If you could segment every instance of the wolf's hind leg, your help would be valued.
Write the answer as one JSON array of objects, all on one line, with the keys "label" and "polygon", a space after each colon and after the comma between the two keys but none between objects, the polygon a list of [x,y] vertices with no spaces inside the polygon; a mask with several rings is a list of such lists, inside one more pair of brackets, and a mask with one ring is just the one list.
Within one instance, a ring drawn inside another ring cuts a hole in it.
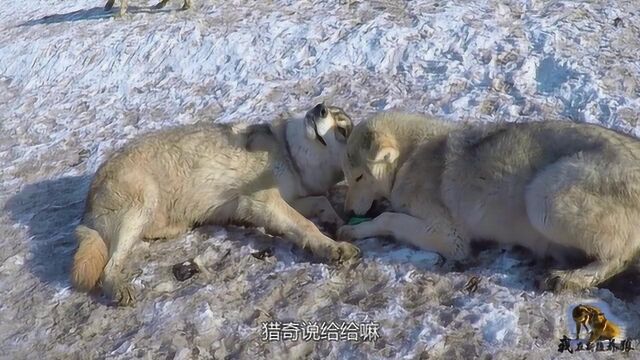
[{"label": "wolf's hind leg", "polygon": [[152,240],[167,239],[176,237],[186,232],[190,229],[185,226],[176,224],[173,224],[164,226],[155,228],[156,227],[150,227],[145,230],[143,236],[145,240]]},{"label": "wolf's hind leg", "polygon": [[427,221],[402,213],[385,212],[372,220],[355,225],[343,226],[338,232],[338,241],[350,241],[369,237],[384,236],[390,236],[399,241],[407,243],[428,251],[434,251],[449,259],[454,259],[458,260],[467,257],[469,250],[469,242],[444,215],[431,217]]},{"label": "wolf's hind leg", "polygon": [[110,244],[109,249],[109,258],[102,277],[102,287],[105,294],[122,306],[132,305],[134,301],[133,289],[125,277],[125,267],[128,256],[136,242],[141,239],[144,229],[148,222],[149,218],[148,213],[145,209],[132,207],[123,213],[119,231]]},{"label": "wolf's hind leg", "polygon": [[[569,249],[578,249],[594,260],[584,267],[572,270],[553,271],[541,286],[545,289],[556,291],[570,290],[574,291],[596,286],[624,270],[638,253],[640,245],[640,233],[637,229],[637,224],[640,219],[640,208],[635,200],[640,192],[635,184],[640,182],[633,170],[627,170],[616,167],[607,167],[607,159],[596,154],[583,154],[564,158],[550,165],[537,175],[530,184],[525,193],[527,215],[533,227],[552,242]],[[628,164],[629,168],[633,169],[634,164]]]},{"label": "wolf's hind leg", "polygon": [[278,191],[274,189],[259,192],[251,196],[244,196],[239,199],[237,214],[240,220],[248,221],[258,226],[263,226],[271,233],[280,234],[300,247],[308,249],[318,256],[331,261],[342,261],[359,256],[360,250],[352,244],[336,242],[321,233],[314,224],[296,211],[282,199]]},{"label": "wolf's hind leg", "polygon": [[[181,222],[176,222],[175,219],[171,219],[169,215],[162,209],[155,208],[150,214],[151,218],[148,225],[145,227],[143,235],[142,235],[145,240],[153,240],[174,238],[188,231],[190,227]],[[156,189],[150,186],[147,190],[149,193],[154,194]]]},{"label": "wolf's hind leg", "polygon": [[612,259],[608,261],[600,260],[595,261],[584,267],[572,270],[559,270],[551,271],[543,284],[543,288],[556,292],[569,291],[578,291],[583,289],[596,286],[624,270],[633,258],[633,256],[629,256],[625,260],[624,258],[616,259]]}]

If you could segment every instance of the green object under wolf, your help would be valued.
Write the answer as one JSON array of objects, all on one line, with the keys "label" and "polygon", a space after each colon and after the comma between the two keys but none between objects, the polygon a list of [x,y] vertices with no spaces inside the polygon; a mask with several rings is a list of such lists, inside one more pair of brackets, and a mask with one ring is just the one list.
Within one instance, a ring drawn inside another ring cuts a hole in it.
[{"label": "green object under wolf", "polygon": [[362,217],[354,216],[349,220],[347,224],[350,225],[357,225],[364,222],[369,221],[373,218],[366,217]]}]

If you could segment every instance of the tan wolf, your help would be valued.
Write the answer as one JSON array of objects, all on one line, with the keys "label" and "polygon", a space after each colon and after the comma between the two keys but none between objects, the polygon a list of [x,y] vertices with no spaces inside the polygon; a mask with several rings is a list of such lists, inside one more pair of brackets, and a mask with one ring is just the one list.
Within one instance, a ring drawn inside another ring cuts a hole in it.
[{"label": "tan wolf", "polygon": [[[128,5],[128,0],[120,0],[120,5],[119,16],[123,16],[127,13]],[[115,3],[115,0],[108,0],[104,7],[105,11],[110,11]],[[162,0],[153,7],[156,9],[160,9],[164,7],[170,0]],[[190,8],[192,4],[192,0],[185,0],[183,5],[182,10],[186,10]]]},{"label": "tan wolf", "polygon": [[341,228],[337,238],[343,241],[382,235],[392,236],[401,241],[457,259],[468,256],[470,239],[490,239],[503,243],[525,246],[540,256],[550,255],[559,260],[570,254],[579,254],[590,263],[582,268],[551,271],[541,286],[555,291],[574,290],[596,286],[626,268],[638,255],[640,247],[640,142],[633,138],[596,125],[557,121],[545,122],[489,124],[460,124],[417,115],[397,113],[384,113],[356,126],[348,142],[342,167],[349,187],[344,210],[360,215],[366,213],[375,198],[389,198],[392,209],[369,222]]},{"label": "tan wolf", "polygon": [[579,304],[572,311],[572,316],[576,326],[576,339],[580,339],[580,331],[582,326],[584,326],[585,330],[589,331],[587,324],[592,327],[589,339],[589,343],[599,340],[605,339],[609,340],[612,339],[619,338],[621,334],[620,328],[614,323],[606,318],[603,312],[596,306]]},{"label": "tan wolf", "polygon": [[[272,233],[282,235],[300,247],[308,249],[321,258],[332,261],[343,261],[360,255],[358,248],[348,243],[339,243],[322,234],[313,223],[304,217],[318,216],[322,221],[339,226],[344,224],[324,195],[330,187],[343,178],[339,163],[353,122],[340,108],[319,104],[301,118],[241,128],[227,125],[199,124],[174,128],[145,135],[112,155],[99,168],[91,184],[82,223],[76,230],[79,245],[74,257],[71,280],[75,288],[87,291],[94,288],[101,279],[103,292],[122,305],[132,304],[134,298],[131,286],[123,275],[131,247],[141,239],[170,238],[178,235],[197,225],[206,223],[225,224],[231,222],[247,223],[263,227]],[[260,152],[260,146],[270,150]]]}]

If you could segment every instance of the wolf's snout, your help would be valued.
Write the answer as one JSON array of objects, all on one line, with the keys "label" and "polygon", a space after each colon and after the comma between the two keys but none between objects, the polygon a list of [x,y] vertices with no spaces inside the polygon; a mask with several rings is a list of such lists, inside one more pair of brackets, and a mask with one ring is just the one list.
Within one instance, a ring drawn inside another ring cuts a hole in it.
[{"label": "wolf's snout", "polygon": [[345,202],[344,211],[348,219],[357,216],[361,216],[373,218],[379,215],[384,211],[380,204],[378,200],[374,200],[370,206],[367,210],[361,209],[363,210],[358,210],[356,205],[356,207],[351,206],[349,201]]},{"label": "wolf's snout", "polygon": [[349,219],[350,219],[356,216],[355,212],[353,210],[349,210],[346,214],[346,218]]},{"label": "wolf's snout", "polygon": [[374,218],[378,216],[384,212],[384,207],[381,201],[380,201],[376,199],[376,200],[373,201],[371,206],[367,211],[365,215],[365,217]]}]

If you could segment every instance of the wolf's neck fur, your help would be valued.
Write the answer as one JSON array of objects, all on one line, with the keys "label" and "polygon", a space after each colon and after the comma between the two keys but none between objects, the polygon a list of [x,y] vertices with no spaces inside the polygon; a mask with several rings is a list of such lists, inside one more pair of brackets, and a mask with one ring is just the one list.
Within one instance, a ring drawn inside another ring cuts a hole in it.
[{"label": "wolf's neck fur", "polygon": [[418,146],[426,141],[446,136],[453,131],[460,128],[461,124],[446,121],[438,119],[428,118],[421,118],[416,121],[417,123],[412,126],[408,126],[400,124],[391,127],[390,131],[395,139],[398,149],[400,155],[398,159],[398,163],[396,167],[397,172],[403,164],[411,155]]},{"label": "wolf's neck fur", "polygon": [[301,189],[299,196],[318,195],[326,193],[330,187],[339,181],[336,171],[340,167],[337,163],[340,159],[335,159],[332,153],[317,141],[307,138],[305,125],[302,119],[296,118],[288,120],[283,124],[282,139],[290,164],[290,171],[294,172],[299,180]]},{"label": "wolf's neck fur", "polygon": [[289,122],[288,141],[291,146],[293,159],[301,168],[300,174],[302,181],[307,184],[306,188],[316,194],[324,194],[333,185],[339,181],[336,177],[335,171],[340,169],[339,162],[339,158],[333,154],[331,150],[314,139],[308,139],[306,136],[306,128],[303,120],[297,119]]}]

